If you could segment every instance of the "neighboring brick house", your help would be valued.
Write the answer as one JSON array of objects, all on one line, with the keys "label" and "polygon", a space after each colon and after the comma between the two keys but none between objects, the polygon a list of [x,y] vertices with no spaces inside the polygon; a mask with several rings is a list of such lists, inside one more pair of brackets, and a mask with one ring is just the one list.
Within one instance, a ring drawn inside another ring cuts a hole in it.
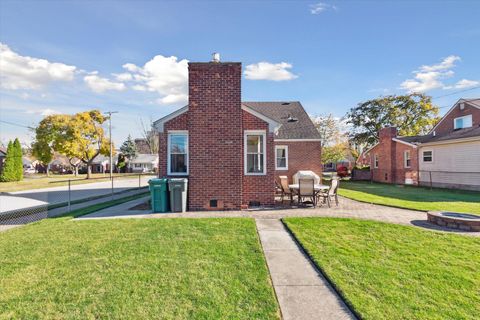
[{"label": "neighboring brick house", "polygon": [[370,149],[372,180],[389,183],[430,185],[440,187],[480,190],[480,99],[459,99],[442,118],[429,134],[421,136],[398,137],[396,128],[385,128],[380,131],[380,142]]},{"label": "neighboring brick house", "polygon": [[142,138],[138,138],[134,140],[136,151],[140,154],[150,154],[150,147],[149,147],[147,142],[146,139]]},{"label": "neighboring brick house", "polygon": [[299,102],[241,102],[241,62],[216,62],[204,63],[189,63],[189,104],[155,122],[154,126],[159,133],[159,177],[188,177],[188,200],[189,210],[238,209],[251,205],[272,205],[274,201],[275,186],[274,181],[276,176],[286,174],[291,179],[292,175],[299,170],[311,170],[321,175],[321,154],[320,137],[313,124]]}]

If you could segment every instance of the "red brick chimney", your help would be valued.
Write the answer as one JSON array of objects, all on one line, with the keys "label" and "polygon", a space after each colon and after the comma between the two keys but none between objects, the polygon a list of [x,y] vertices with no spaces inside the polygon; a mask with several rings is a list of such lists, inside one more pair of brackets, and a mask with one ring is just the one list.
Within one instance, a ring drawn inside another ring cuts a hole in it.
[{"label": "red brick chimney", "polygon": [[233,62],[220,62],[218,53],[211,62],[203,63],[191,62],[189,66],[189,136],[190,165],[189,180],[190,195],[189,202],[190,210],[212,209],[212,204],[217,205],[219,209],[240,209],[242,196],[243,150],[242,140],[243,136],[241,98],[241,63]]},{"label": "red brick chimney", "polygon": [[379,130],[379,138],[381,141],[385,139],[389,139],[397,137],[397,128],[395,127],[386,127]]},{"label": "red brick chimney", "polygon": [[379,132],[379,142],[382,146],[383,153],[383,162],[384,162],[382,166],[384,170],[383,174],[383,182],[393,183],[396,178],[396,144],[391,139],[397,137],[397,127],[384,127]]}]

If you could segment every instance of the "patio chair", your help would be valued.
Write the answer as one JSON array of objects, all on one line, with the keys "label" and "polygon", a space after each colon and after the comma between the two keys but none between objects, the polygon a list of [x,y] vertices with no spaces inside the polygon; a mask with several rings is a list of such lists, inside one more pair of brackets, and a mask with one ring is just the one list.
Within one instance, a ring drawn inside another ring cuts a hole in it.
[{"label": "patio chair", "polygon": [[305,199],[310,199],[314,206],[316,206],[316,194],[314,188],[314,180],[312,179],[299,179],[298,204],[303,203]]},{"label": "patio chair", "polygon": [[288,177],[286,176],[279,176],[280,180],[281,194],[281,200],[283,204],[284,198],[286,196],[288,196],[290,201],[290,205],[293,201],[293,193],[289,186],[288,181]]},{"label": "patio chair", "polygon": [[317,196],[317,198],[322,198],[322,203],[323,203],[327,202],[329,209],[331,206],[331,201],[332,197],[335,201],[337,207],[338,205],[338,197],[337,192],[339,185],[339,180],[335,178],[331,180],[331,185],[328,191],[324,192],[320,191]]}]

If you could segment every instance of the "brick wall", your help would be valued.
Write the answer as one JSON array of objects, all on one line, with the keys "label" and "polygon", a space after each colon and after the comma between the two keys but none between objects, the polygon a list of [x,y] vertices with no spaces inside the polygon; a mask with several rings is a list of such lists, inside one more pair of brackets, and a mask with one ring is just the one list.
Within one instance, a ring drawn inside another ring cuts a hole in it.
[{"label": "brick wall", "polygon": [[242,148],[242,165],[243,187],[243,193],[242,204],[247,205],[253,201],[259,202],[262,205],[270,205],[274,204],[275,189],[274,180],[275,173],[274,154],[274,150],[273,133],[269,133],[268,128],[268,124],[264,121],[256,117],[245,111],[242,112],[243,130],[262,130],[266,132],[267,141],[266,142],[266,175],[244,175],[244,162],[243,164],[244,156],[244,151]]},{"label": "brick wall", "polygon": [[275,170],[275,176],[279,182],[278,177],[286,175],[289,182],[293,182],[293,175],[300,170],[311,170],[321,177],[322,175],[321,152],[321,143],[312,141],[302,141],[288,142],[276,141],[274,145],[288,146],[288,170]]},{"label": "brick wall", "polygon": [[435,129],[436,134],[440,135],[454,131],[454,119],[461,116],[472,115],[472,124],[474,127],[480,125],[480,109],[471,106],[464,102],[464,108],[462,111],[458,103],[453,110],[445,117],[440,122]]},{"label": "brick wall", "polygon": [[158,173],[159,177],[167,177],[167,150],[168,146],[167,139],[169,130],[188,130],[188,124],[189,116],[188,111],[172,119],[164,124],[164,132],[159,132],[159,168]]},{"label": "brick wall", "polygon": [[[379,138],[379,144],[373,148],[369,153],[371,157],[371,164],[372,180],[378,182],[389,183],[404,184],[406,178],[411,178],[414,184],[418,184],[418,149],[400,142],[393,141],[392,138],[397,138],[397,130],[393,127],[380,129]],[[406,150],[410,150],[410,155],[411,163],[410,168],[405,168],[404,161],[404,154]],[[378,168],[374,167],[375,155],[378,157]]]},{"label": "brick wall", "polygon": [[209,200],[217,200],[221,209],[239,209],[242,202],[243,150],[242,146],[243,138],[241,100],[241,63],[189,63],[189,101],[188,122],[190,155],[189,194],[189,210],[200,210],[209,208]]}]

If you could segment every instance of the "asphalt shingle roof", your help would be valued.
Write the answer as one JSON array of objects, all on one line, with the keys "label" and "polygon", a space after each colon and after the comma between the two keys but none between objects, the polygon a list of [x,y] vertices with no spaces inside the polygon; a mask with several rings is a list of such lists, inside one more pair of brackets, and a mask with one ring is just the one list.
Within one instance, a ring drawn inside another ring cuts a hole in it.
[{"label": "asphalt shingle roof", "polygon": [[[301,104],[297,101],[291,102],[242,102],[242,104],[252,109],[277,122],[282,124],[275,138],[278,139],[321,139],[320,135],[313,123]],[[288,117],[290,116],[299,120],[295,122],[288,122]]]},{"label": "asphalt shingle roof", "polygon": [[407,142],[412,143],[428,143],[442,141],[453,140],[467,138],[476,137],[480,137],[480,126],[472,127],[453,131],[449,133],[441,135],[437,134],[437,135],[430,134],[422,136],[415,136],[397,137],[397,139]]}]

